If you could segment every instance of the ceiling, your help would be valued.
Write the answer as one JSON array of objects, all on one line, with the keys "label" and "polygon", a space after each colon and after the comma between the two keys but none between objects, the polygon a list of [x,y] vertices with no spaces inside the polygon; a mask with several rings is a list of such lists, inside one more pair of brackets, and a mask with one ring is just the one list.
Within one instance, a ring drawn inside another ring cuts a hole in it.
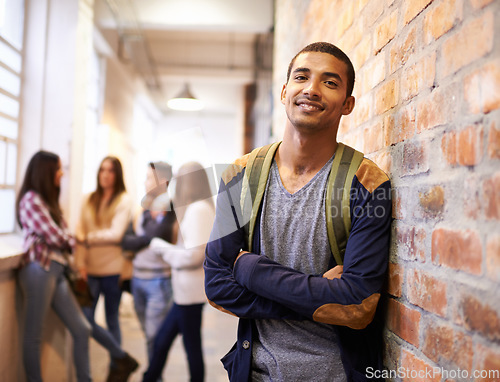
[{"label": "ceiling", "polygon": [[95,0],[95,23],[121,59],[134,67],[144,78],[159,107],[166,113],[165,101],[179,93],[185,83],[189,83],[192,93],[205,103],[207,111],[222,113],[227,112],[234,112],[234,93],[245,84],[253,82],[257,71],[271,71],[272,32],[274,17],[273,0]]}]

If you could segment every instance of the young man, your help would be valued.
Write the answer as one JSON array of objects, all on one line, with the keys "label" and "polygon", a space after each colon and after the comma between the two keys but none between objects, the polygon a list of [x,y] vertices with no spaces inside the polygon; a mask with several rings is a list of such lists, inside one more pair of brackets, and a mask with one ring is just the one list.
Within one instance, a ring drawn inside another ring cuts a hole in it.
[{"label": "young man", "polygon": [[171,267],[153,250],[149,246],[152,238],[157,237],[170,242],[175,242],[175,234],[174,229],[176,222],[176,217],[166,192],[169,182],[172,177],[172,170],[170,165],[165,162],[149,163],[145,183],[146,195],[142,201],[143,211],[140,215],[134,227],[129,227],[122,240],[122,248],[134,253],[133,262],[133,275],[130,288],[134,298],[134,307],[147,341],[148,360],[152,358],[154,339],[161,324],[165,318],[172,303]]},{"label": "young man", "polygon": [[351,225],[342,266],[336,264],[330,248],[325,208],[327,183],[338,145],[336,138],[341,117],[352,112],[356,99],[351,95],[354,83],[354,70],[348,57],[338,48],[328,43],[312,43],[298,53],[290,63],[287,81],[280,96],[287,115],[284,137],[274,156],[261,204],[255,209],[257,216],[249,252],[247,221],[240,202],[241,191],[248,188],[248,178],[244,178],[249,155],[240,158],[225,173],[219,190],[216,218],[211,239],[206,250],[205,275],[206,294],[213,306],[240,317],[237,345],[222,359],[231,381],[367,381],[367,370],[381,369],[381,324],[376,312],[387,266],[391,217],[390,184],[387,175],[368,159],[363,159],[352,180],[349,202]]}]

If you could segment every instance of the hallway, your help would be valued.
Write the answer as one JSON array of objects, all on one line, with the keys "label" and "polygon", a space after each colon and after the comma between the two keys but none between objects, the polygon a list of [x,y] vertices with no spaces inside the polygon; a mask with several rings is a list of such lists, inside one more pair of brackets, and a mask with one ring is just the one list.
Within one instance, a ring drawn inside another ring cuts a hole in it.
[{"label": "hallway", "polygon": [[[228,380],[226,372],[221,364],[220,360],[231,347],[236,340],[237,319],[229,315],[220,312],[206,304],[204,308],[203,319],[203,342],[205,366],[205,381],[210,382],[223,382]],[[136,317],[133,307],[133,300],[131,294],[123,293],[120,311],[120,320],[122,332],[123,348],[140,362],[140,368],[129,378],[129,382],[138,382],[142,380],[142,375],[147,367],[145,345],[145,340]],[[163,380],[170,382],[187,382],[189,378],[187,363],[181,337],[178,337],[174,343],[163,374]],[[92,339],[91,344],[91,368],[94,382],[105,382],[108,373],[109,357],[107,352]],[[102,324],[105,320],[101,300],[97,312],[97,319]]]}]

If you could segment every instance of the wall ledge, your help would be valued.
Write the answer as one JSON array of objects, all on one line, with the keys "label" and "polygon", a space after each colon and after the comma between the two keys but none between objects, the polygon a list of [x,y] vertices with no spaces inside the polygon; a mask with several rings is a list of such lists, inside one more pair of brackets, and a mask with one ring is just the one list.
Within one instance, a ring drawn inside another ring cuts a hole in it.
[{"label": "wall ledge", "polygon": [[18,234],[8,234],[6,235],[0,235],[0,272],[12,269],[15,269],[19,267],[23,250],[23,237]]}]

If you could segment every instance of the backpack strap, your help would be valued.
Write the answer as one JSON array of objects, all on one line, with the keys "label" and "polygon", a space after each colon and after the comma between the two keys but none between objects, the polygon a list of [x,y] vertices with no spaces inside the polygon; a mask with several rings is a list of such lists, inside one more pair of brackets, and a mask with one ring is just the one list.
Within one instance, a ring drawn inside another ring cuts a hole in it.
[{"label": "backpack strap", "polygon": [[[337,264],[342,265],[351,225],[350,212],[350,190],[354,176],[364,157],[363,153],[356,150],[339,142],[329,176],[326,193],[326,210],[327,230],[331,251]],[[278,147],[281,142],[277,142],[253,150],[250,154],[246,167],[240,202],[246,224],[244,225],[245,235],[247,239],[248,250],[251,251],[256,219],[261,204],[273,158]]]},{"label": "backpack strap", "polygon": [[364,157],[362,153],[354,149],[339,142],[333,162],[328,181],[326,193],[326,210],[327,232],[332,253],[337,265],[342,265],[351,226],[350,211],[350,190],[354,176]]},{"label": "backpack strap", "polygon": [[265,190],[270,169],[274,155],[278,147],[281,142],[276,142],[253,150],[250,154],[247,164],[243,181],[241,203],[241,210],[243,211],[244,219],[249,222],[244,225],[245,235],[248,241],[248,250],[251,251],[254,231],[256,219]]}]

